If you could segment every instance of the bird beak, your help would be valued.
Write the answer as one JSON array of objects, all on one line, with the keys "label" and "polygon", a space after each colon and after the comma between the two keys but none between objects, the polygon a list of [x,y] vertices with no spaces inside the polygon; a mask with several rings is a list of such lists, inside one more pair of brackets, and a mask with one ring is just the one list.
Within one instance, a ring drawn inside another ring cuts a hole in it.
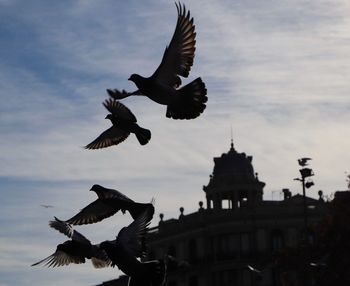
[{"label": "bird beak", "polygon": [[108,115],[104,118],[107,119],[108,119]]},{"label": "bird beak", "polygon": [[128,80],[131,80],[131,77],[129,77]]}]

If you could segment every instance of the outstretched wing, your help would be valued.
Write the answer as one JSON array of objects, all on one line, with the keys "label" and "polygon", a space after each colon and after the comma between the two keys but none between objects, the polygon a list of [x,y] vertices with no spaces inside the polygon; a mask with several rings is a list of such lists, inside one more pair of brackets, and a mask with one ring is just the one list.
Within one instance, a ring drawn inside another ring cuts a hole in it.
[{"label": "outstretched wing", "polygon": [[151,221],[154,213],[154,208],[152,204],[151,207],[147,208],[141,215],[128,226],[123,228],[119,233],[117,239],[117,244],[121,245],[129,254],[136,257],[142,257],[145,251],[145,244],[144,242],[147,228]]},{"label": "outstretched wing", "polygon": [[191,68],[193,64],[195,49],[196,39],[195,27],[193,23],[193,18],[190,17],[190,12],[186,10],[185,5],[175,3],[178,11],[178,17],[176,27],[171,41],[168,47],[166,48],[160,65],[152,76],[164,84],[175,87],[179,86],[181,84],[181,80],[178,75],[184,77],[188,77]]},{"label": "outstretched wing", "polygon": [[130,133],[115,126],[112,126],[101,134],[93,141],[84,147],[87,149],[97,149],[109,147],[113,145],[117,145],[123,141],[128,137]]},{"label": "outstretched wing", "polygon": [[112,114],[118,118],[122,118],[121,119],[133,122],[137,122],[137,120],[133,113],[124,105],[120,102],[114,99],[110,98],[108,99],[107,99],[103,102],[103,106]]},{"label": "outstretched wing", "polygon": [[96,184],[92,186],[91,190],[95,192],[100,199],[116,199],[122,201],[129,202],[133,202],[133,200],[132,200],[118,190],[106,188],[100,185]]},{"label": "outstretched wing", "polygon": [[73,229],[73,227],[68,223],[64,221],[60,220],[56,217],[54,218],[56,219],[49,222],[49,226],[53,228],[62,233],[73,240],[76,241],[86,244],[90,244],[90,241],[83,235],[77,231]]},{"label": "outstretched wing", "polygon": [[31,265],[31,266],[44,265],[42,266],[52,267],[68,265],[72,263],[79,264],[85,263],[85,259],[84,257],[74,256],[68,254],[63,251],[59,250],[55,250],[57,251],[51,255],[50,256]]},{"label": "outstretched wing", "polygon": [[77,225],[90,224],[98,222],[113,215],[119,211],[119,208],[105,203],[99,199],[96,200],[85,207],[77,214],[71,218],[66,221],[66,222],[70,224]]}]

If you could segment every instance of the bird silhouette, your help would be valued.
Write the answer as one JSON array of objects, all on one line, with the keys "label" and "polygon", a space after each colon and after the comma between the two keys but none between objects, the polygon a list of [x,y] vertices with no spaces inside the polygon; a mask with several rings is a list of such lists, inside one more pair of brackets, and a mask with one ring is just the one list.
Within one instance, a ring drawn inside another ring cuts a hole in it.
[{"label": "bird silhouette", "polygon": [[299,159],[298,160],[298,164],[303,167],[308,165],[308,161],[313,159],[311,158],[301,158]]},{"label": "bird silhouette", "polygon": [[74,225],[78,225],[95,223],[100,221],[113,215],[121,210],[124,214],[126,210],[129,212],[133,219],[135,219],[143,212],[147,209],[149,209],[154,212],[154,208],[153,204],[154,200],[152,199],[151,203],[139,203],[135,202],[120,192],[113,189],[109,189],[97,184],[96,184],[91,187],[90,191],[94,191],[99,198],[85,207],[77,214],[71,218],[65,221],[68,223]]},{"label": "bird silhouette", "polygon": [[104,250],[112,262],[112,266],[116,266],[127,275],[130,276],[129,285],[138,286],[146,286],[150,285],[155,286],[159,286],[164,284],[166,272],[166,267],[164,261],[160,260],[157,260],[142,262],[136,258],[143,257],[145,250],[145,235],[149,224],[153,216],[154,212],[151,208],[147,208],[141,215],[128,226],[121,229],[115,241],[105,241],[100,243],[100,248]]},{"label": "bird silhouette", "polygon": [[137,121],[136,117],[133,114],[126,106],[119,102],[113,99],[108,99],[103,102],[104,107],[111,113],[106,116],[106,118],[112,121],[113,126],[106,130],[101,134],[93,141],[84,147],[87,149],[96,149],[105,148],[113,145],[117,145],[123,141],[128,137],[130,133],[134,133],[140,144],[144,145],[148,143],[151,137],[151,132],[147,129],[142,128],[136,123]]},{"label": "bird silhouette", "polygon": [[52,208],[55,206],[51,205],[41,204],[40,206],[44,208]]},{"label": "bird silhouette", "polygon": [[107,89],[108,94],[115,99],[121,99],[131,95],[143,95],[160,104],[167,106],[166,117],[176,119],[193,119],[199,116],[203,112],[206,107],[207,97],[207,91],[204,83],[200,77],[181,87],[181,81],[180,76],[187,78],[193,64],[195,53],[196,36],[195,27],[189,11],[186,11],[185,5],[175,3],[177,8],[178,16],[176,27],[170,43],[166,48],[161,62],[159,66],[152,76],[147,78],[136,74],[132,74],[129,79],[134,82],[138,89],[134,92],[129,93],[124,90],[120,91],[117,89]]},{"label": "bird silhouette", "polygon": [[64,234],[71,239],[64,242],[64,243],[57,245],[56,251],[51,255],[46,258],[35,263],[30,266],[43,265],[48,267],[52,267],[68,265],[72,263],[78,264],[85,263],[86,259],[91,259],[93,266],[97,268],[107,267],[111,265],[111,261],[107,255],[104,250],[100,249],[98,245],[91,244],[91,243],[87,238],[77,231],[72,228],[72,226],[63,221],[60,220],[55,217],[55,220],[49,222],[50,227],[55,229]]}]

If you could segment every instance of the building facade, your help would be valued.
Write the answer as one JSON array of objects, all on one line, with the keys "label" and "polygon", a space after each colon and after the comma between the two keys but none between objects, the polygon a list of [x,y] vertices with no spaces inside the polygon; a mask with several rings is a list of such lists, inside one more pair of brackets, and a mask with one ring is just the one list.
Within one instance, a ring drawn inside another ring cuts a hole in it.
[{"label": "building facade", "polygon": [[[275,253],[282,249],[295,246],[305,235],[305,215],[307,215],[308,226],[315,224],[322,218],[325,212],[324,203],[321,192],[319,199],[306,198],[307,209],[304,213],[303,196],[298,194],[293,196],[288,189],[283,189],[284,199],[280,201],[268,201],[263,199],[264,182],[260,181],[252,165],[252,156],[237,152],[232,142],[229,151],[214,159],[214,168],[208,184],[203,187],[206,199],[206,203],[199,202],[199,208],[197,212],[185,215],[182,207],[178,219],[164,220],[161,213],[158,226],[151,228],[147,238],[149,249],[148,259],[167,259],[168,267],[167,286],[228,286],[281,285],[280,273],[273,267],[273,257]],[[312,233],[308,233],[308,239],[313,240]]]}]

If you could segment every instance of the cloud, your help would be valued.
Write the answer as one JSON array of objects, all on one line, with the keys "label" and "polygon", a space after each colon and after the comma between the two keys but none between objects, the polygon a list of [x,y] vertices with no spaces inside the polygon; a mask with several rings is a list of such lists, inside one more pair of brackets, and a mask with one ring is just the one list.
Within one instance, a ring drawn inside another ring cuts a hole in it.
[{"label": "cloud", "polygon": [[[165,107],[155,104],[144,98],[129,98],[123,101],[137,116],[140,125],[153,131],[149,145],[141,146],[132,135],[121,145],[104,150],[92,151],[81,148],[110,126],[105,119],[106,111],[100,103],[107,97],[105,88],[135,88],[127,79],[134,71],[149,77],[159,64],[164,50],[170,40],[176,21],[176,6],[166,1],[102,1],[63,1],[51,3],[36,1],[20,4],[16,1],[0,1],[1,45],[0,85],[2,104],[0,108],[0,149],[0,188],[6,195],[1,202],[1,226],[7,230],[1,242],[6,259],[0,259],[5,285],[32,285],[38,281],[44,283],[93,285],[117,276],[115,272],[93,272],[90,265],[54,270],[25,268],[27,264],[47,256],[64,238],[47,227],[47,221],[55,215],[66,219],[96,197],[87,191],[95,183],[120,190],[135,200],[148,201],[154,196],[156,200],[156,213],[153,224],[157,224],[159,212],[165,213],[165,219],[178,216],[180,205],[189,213],[198,210],[198,201],[206,198],[201,186],[208,184],[214,158],[229,150],[231,125],[236,150],[253,156],[254,167],[262,181],[266,182],[265,197],[271,198],[271,193],[288,186],[294,194],[302,189],[293,179],[298,175],[297,157],[312,156],[311,165],[315,172],[315,186],[307,192],[315,197],[320,188],[327,194],[346,187],[344,171],[348,171],[349,121],[349,84],[347,76],[350,72],[349,51],[349,1],[235,1],[189,1],[185,3],[195,20],[197,35],[197,46],[195,62],[187,82],[200,75],[207,84],[209,99],[206,111],[197,120],[180,122],[165,118]],[[115,235],[119,228],[129,223],[129,217],[117,216],[99,225],[83,228],[82,232],[95,242]],[[43,209],[40,204],[54,205],[53,209]]]}]

